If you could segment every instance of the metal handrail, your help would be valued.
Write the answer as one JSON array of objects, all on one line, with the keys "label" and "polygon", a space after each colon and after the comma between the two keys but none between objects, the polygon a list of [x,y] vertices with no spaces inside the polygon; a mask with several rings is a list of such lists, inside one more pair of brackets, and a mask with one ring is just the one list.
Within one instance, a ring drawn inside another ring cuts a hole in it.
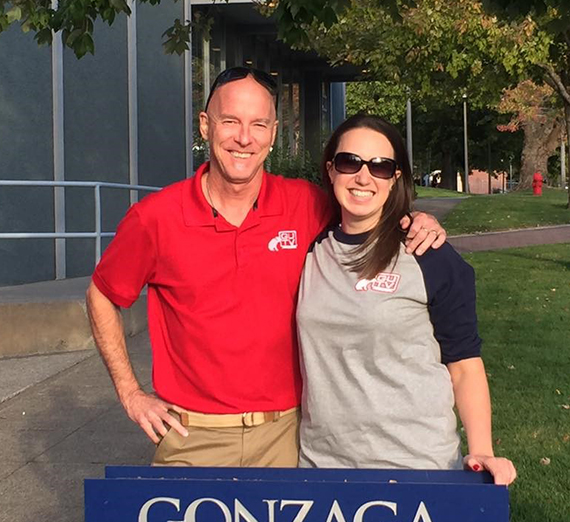
[{"label": "metal handrail", "polygon": [[91,181],[46,181],[24,180],[0,180],[0,186],[43,187],[73,187],[94,188],[95,214],[95,232],[40,232],[6,233],[0,232],[0,239],[56,239],[79,238],[95,238],[95,262],[98,263],[101,257],[102,237],[113,237],[115,232],[102,232],[101,193],[101,188],[105,188],[120,189],[134,191],[148,191],[153,192],[161,190],[162,187]]}]

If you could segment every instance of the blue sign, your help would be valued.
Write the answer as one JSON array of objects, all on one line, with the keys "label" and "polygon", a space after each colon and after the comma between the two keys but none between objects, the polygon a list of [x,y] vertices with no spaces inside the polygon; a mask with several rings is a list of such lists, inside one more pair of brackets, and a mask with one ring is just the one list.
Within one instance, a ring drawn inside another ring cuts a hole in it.
[{"label": "blue sign", "polygon": [[86,479],[85,484],[85,522],[453,522],[509,522],[508,491],[506,487],[493,485],[489,474],[458,471],[320,469],[227,468],[152,467],[106,467],[105,479]]}]

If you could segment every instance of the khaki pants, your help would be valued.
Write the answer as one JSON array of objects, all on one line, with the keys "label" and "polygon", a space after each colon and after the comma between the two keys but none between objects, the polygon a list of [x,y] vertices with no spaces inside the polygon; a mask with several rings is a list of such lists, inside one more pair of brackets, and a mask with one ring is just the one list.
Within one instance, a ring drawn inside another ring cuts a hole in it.
[{"label": "khaki pants", "polygon": [[188,437],[183,437],[171,428],[157,447],[152,464],[156,466],[210,466],[233,467],[297,467],[298,463],[300,411],[296,411],[280,418],[254,427],[208,428],[196,427],[186,427],[189,433]]}]

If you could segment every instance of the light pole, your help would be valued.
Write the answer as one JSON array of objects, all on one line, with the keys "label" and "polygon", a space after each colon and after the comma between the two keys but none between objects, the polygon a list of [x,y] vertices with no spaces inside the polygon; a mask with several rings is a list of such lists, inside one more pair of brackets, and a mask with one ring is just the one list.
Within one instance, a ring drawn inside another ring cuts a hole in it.
[{"label": "light pole", "polygon": [[512,189],[512,162],[515,156],[511,155],[509,157],[509,191],[513,190]]},{"label": "light pole", "polygon": [[468,153],[468,142],[467,119],[467,95],[464,93],[462,97],[463,99],[463,109],[464,131],[464,192],[469,194],[469,181],[468,176],[469,172]]},{"label": "light pole", "polygon": [[561,139],[561,152],[560,157],[561,163],[560,184],[563,189],[565,188],[566,172],[566,150],[564,137],[562,134]]},{"label": "light pole", "polygon": [[413,174],[413,150],[412,127],[412,109],[411,100],[409,96],[409,88],[408,90],[408,96],[406,106],[406,129],[407,143],[408,157],[411,169]]}]

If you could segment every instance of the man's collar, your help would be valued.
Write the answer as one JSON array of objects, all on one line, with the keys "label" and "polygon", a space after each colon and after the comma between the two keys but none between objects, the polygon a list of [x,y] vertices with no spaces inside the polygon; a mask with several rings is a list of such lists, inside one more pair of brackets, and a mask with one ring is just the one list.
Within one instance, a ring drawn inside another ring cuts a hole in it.
[{"label": "man's collar", "polygon": [[[218,218],[214,217],[214,212],[203,193],[201,185],[201,178],[209,169],[209,161],[199,167],[193,177],[188,180],[183,192],[183,211],[184,221],[187,226],[200,226],[215,225]],[[261,217],[277,215],[281,215],[284,210],[283,192],[281,186],[282,180],[263,171],[262,176],[263,176],[261,188],[255,206],[250,212],[254,212],[256,217]]]}]

